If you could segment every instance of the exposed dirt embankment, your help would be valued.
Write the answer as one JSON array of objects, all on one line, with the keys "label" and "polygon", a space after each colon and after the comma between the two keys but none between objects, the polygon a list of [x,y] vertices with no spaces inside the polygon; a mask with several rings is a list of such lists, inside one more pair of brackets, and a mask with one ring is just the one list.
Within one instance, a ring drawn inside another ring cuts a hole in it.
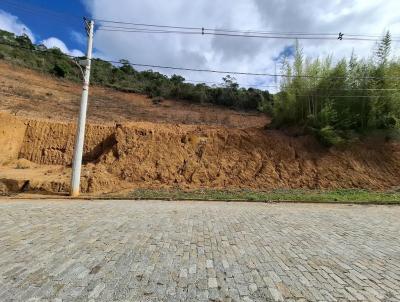
[{"label": "exposed dirt embankment", "polygon": [[[85,167],[82,176],[83,190],[87,192],[111,191],[131,187],[166,187],[178,186],[186,188],[208,187],[219,188],[223,187],[268,189],[285,188],[355,188],[386,189],[398,186],[400,182],[400,145],[393,143],[361,143],[347,150],[327,149],[321,147],[310,137],[292,138],[279,132],[260,129],[231,129],[214,126],[199,126],[158,124],[142,122],[110,126],[88,125],[84,156]],[[46,121],[23,121],[7,116],[8,122],[0,124],[0,133],[8,133],[14,126],[17,139],[11,139],[2,135],[0,139],[6,143],[0,152],[0,158],[16,159],[24,158],[37,165],[50,165],[48,170],[42,174],[59,182],[50,187],[50,191],[67,191],[69,186],[69,169],[72,159],[75,126],[71,124]],[[37,188],[46,188],[44,181]],[[5,121],[5,115],[1,115],[1,120]]]},{"label": "exposed dirt embankment", "polygon": [[[76,124],[62,123],[55,123],[44,121],[33,120],[26,123],[26,130],[19,154],[19,157],[38,164],[53,165],[70,165],[72,161],[74,144],[76,128]],[[106,147],[109,138],[115,131],[112,127],[92,125],[88,125],[85,138],[84,155],[84,161],[89,162],[95,161],[101,154]]]},{"label": "exposed dirt embankment", "polygon": [[119,128],[115,132],[115,144],[100,157],[99,162],[107,167],[110,173],[130,182],[142,185],[175,185],[191,187],[222,187],[272,189],[281,188],[365,188],[382,189],[398,185],[400,180],[400,146],[390,144],[380,145],[363,144],[346,151],[322,149],[311,137],[294,138],[285,136],[278,132],[255,129],[242,130],[205,127],[184,127],[178,126],[162,127],[151,124],[136,124]]},{"label": "exposed dirt embankment", "polygon": [[5,114],[0,113],[0,165],[8,162],[14,159],[17,159],[19,154],[20,149],[25,136],[26,125],[23,120],[17,119]]}]

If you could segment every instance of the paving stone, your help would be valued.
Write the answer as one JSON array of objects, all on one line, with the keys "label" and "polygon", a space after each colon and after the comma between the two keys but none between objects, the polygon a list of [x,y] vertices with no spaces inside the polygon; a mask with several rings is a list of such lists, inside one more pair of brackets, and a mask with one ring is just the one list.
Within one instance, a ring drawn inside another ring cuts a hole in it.
[{"label": "paving stone", "polygon": [[211,288],[216,288],[218,287],[218,283],[216,278],[209,278],[208,281],[208,287]]},{"label": "paving stone", "polygon": [[0,301],[235,301],[400,301],[400,246],[397,242],[400,231],[400,207],[386,206],[309,205],[279,204],[136,201],[30,201],[0,200]]},{"label": "paving stone", "polygon": [[251,293],[253,293],[257,291],[258,289],[257,285],[254,283],[253,283],[249,285],[249,289]]},{"label": "paving stone", "polygon": [[189,270],[189,274],[196,274],[197,270],[197,268],[196,264],[194,264],[190,266]]},{"label": "paving stone", "polygon": [[208,259],[206,263],[206,268],[213,268],[214,267],[213,260],[209,259]]}]

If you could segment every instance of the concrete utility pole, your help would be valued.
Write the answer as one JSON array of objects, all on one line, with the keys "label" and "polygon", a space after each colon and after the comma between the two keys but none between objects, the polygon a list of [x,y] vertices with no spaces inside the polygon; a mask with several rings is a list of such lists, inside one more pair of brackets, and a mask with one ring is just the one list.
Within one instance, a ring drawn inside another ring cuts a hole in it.
[{"label": "concrete utility pole", "polygon": [[82,161],[84,142],[87,109],[89,92],[90,74],[92,54],[93,45],[94,25],[94,21],[88,21],[85,19],[87,33],[88,35],[87,56],[86,60],[80,62],[81,66],[85,66],[83,89],[81,100],[79,118],[77,126],[74,154],[72,167],[72,171],[71,188],[70,194],[73,198],[79,196],[80,192],[80,181]]}]

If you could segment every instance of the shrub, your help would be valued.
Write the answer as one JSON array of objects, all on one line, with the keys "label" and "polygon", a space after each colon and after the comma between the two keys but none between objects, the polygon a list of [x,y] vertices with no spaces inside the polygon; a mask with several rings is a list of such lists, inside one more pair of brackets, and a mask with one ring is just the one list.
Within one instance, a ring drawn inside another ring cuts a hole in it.
[{"label": "shrub", "polygon": [[334,128],[330,126],[327,126],[323,128],[318,130],[317,134],[317,138],[319,139],[321,143],[329,147],[330,146],[338,145],[344,143],[344,139],[338,134]]},{"label": "shrub", "polygon": [[70,65],[69,67],[66,63],[60,62],[55,64],[52,70],[52,73],[59,77],[65,78],[70,72]]}]

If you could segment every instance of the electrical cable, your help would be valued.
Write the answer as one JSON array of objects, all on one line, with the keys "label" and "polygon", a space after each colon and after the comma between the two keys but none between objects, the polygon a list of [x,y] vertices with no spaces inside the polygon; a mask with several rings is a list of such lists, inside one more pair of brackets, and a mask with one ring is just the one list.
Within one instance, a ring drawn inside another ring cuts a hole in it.
[{"label": "electrical cable", "polygon": [[[186,71],[203,72],[215,73],[222,74],[243,75],[250,76],[268,76],[273,77],[296,78],[301,78],[324,79],[328,78],[331,79],[345,79],[348,77],[334,77],[302,75],[289,75],[279,74],[259,73],[247,72],[231,71],[227,71],[208,69],[201,69],[181,67],[177,67],[158,65],[144,64],[136,63],[132,63],[128,62],[128,64],[132,66],[145,67],[165,69]],[[50,53],[54,55],[51,51],[51,49],[43,50],[33,49],[25,47],[18,45],[13,45],[8,43],[0,42],[0,44],[18,48],[24,49],[41,53]],[[375,77],[365,76],[367,77],[355,78],[352,79],[356,79],[369,80],[378,79],[395,79],[399,81],[400,77]],[[100,59],[100,60],[114,64],[124,64],[120,62],[122,61],[104,60]],[[62,53],[66,56],[74,59],[78,59],[80,57],[77,57]],[[91,60],[95,60],[98,58],[94,58]]]},{"label": "electrical cable", "polygon": [[[133,63],[129,62],[128,64],[132,66],[145,67],[164,69],[175,70],[187,71],[202,72],[214,73],[223,74],[242,75],[251,76],[267,76],[272,77],[295,78],[301,78],[324,79],[345,79],[348,77],[330,77],[322,76],[300,75],[291,75],[279,74],[263,73],[249,72],[231,71],[227,71],[208,69],[190,68],[182,67],[178,67],[159,65],[144,64],[138,63]],[[399,80],[400,77],[380,77],[364,76],[366,77],[354,78],[352,79],[359,79],[363,80],[370,79],[392,79]],[[104,61],[115,64],[122,64],[118,61],[106,60]]]},{"label": "electrical cable", "polygon": [[62,12],[50,10],[39,6],[36,6],[25,3],[21,5],[21,3],[17,3],[13,1],[7,0],[0,0],[0,2],[4,3],[4,4],[14,8],[15,9],[30,13],[33,13],[44,14],[50,17],[57,18],[64,21],[65,23],[65,16],[81,20],[83,16],[80,16],[65,12]]},{"label": "electrical cable", "polygon": [[[139,23],[119,21],[112,20],[98,19],[94,19],[96,22],[105,23],[117,24],[139,26],[145,27],[166,28],[172,29],[193,30],[200,30],[216,32],[229,33],[253,34],[266,35],[278,35],[313,36],[313,35],[320,36],[329,36],[338,37],[339,33],[317,33],[295,32],[279,32],[271,31],[249,30],[221,29],[215,28],[196,27],[180,26],[161,25],[144,23]],[[347,33],[343,33],[344,37],[348,36],[353,37],[381,38],[383,35],[375,34],[363,34]],[[131,29],[130,27],[126,27],[105,25],[100,26],[107,28]]]},{"label": "electrical cable", "polygon": [[[337,33],[317,33],[295,32],[268,31],[254,30],[220,29],[216,28],[180,26],[163,25],[142,23],[127,22],[121,21],[101,19],[94,19],[94,21],[107,24],[130,25],[146,27],[141,29],[128,27],[103,25],[97,30],[104,31],[115,31],[137,33],[150,33],[204,35],[249,38],[278,39],[318,40],[363,41],[375,41],[383,36],[382,35],[374,34]],[[23,4],[10,0],[0,0],[4,4],[23,11],[31,13],[41,13],[65,21],[65,16],[81,20],[82,17],[70,13],[62,12],[57,12],[41,7],[27,4]],[[397,36],[392,36],[392,40],[396,42],[400,41]],[[156,30],[149,30],[147,27],[156,28]],[[157,30],[158,29],[173,29],[175,30]],[[337,39],[339,35],[343,35],[341,39]],[[182,30],[177,32],[177,29]]]},{"label": "electrical cable", "polygon": [[[222,36],[226,37],[247,38],[272,39],[284,39],[307,40],[330,40],[342,42],[343,41],[369,41],[376,42],[378,39],[370,38],[358,37],[354,36],[349,38],[345,37],[339,40],[335,37],[323,36],[294,36],[272,35],[237,34],[229,33],[224,33],[200,31],[190,31],[168,30],[146,29],[141,28],[119,29],[110,28],[104,27],[99,27],[96,31],[112,32],[135,33],[162,34],[176,34],[187,35],[210,36]],[[400,40],[392,39],[393,42],[400,42]]]}]

